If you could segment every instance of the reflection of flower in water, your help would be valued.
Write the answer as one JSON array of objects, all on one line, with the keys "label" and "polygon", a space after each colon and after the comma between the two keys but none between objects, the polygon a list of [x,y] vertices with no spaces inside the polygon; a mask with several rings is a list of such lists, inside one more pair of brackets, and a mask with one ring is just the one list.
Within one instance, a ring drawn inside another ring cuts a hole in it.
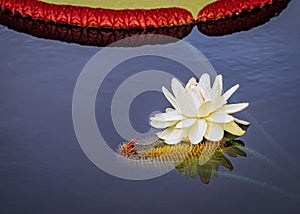
[{"label": "reflection of flower in water", "polygon": [[175,145],[170,145],[157,138],[147,139],[148,144],[144,144],[143,140],[134,139],[119,146],[117,150],[119,155],[125,158],[127,161],[134,160],[136,165],[136,161],[143,167],[145,167],[145,163],[161,168],[170,166],[170,163],[183,176],[186,172],[190,178],[194,178],[198,175],[203,183],[208,184],[212,173],[217,177],[220,165],[231,171],[233,167],[230,160],[223,155],[225,154],[231,157],[246,156],[246,153],[239,148],[244,146],[243,142],[238,140],[230,139],[226,137],[225,140],[214,142],[210,142],[204,141],[196,145],[186,142],[181,142]]},{"label": "reflection of flower in water", "polygon": [[150,124],[154,127],[160,129],[166,129],[161,132],[157,133],[157,136],[162,139],[168,144],[177,144],[187,137],[192,144],[197,144],[203,141],[203,138],[210,141],[218,141],[222,140],[225,131],[237,136],[242,136],[245,132],[237,123],[245,125],[248,125],[248,122],[237,119],[230,115],[245,109],[249,103],[227,104],[227,101],[240,85],[235,85],[223,94],[222,75],[218,75],[215,79],[213,86],[211,87],[209,74],[202,74],[198,83],[194,77],[190,79],[185,88],[183,86],[177,79],[173,78],[172,83],[173,96],[164,86],[162,89],[165,96],[174,108],[167,108],[165,113],[160,113],[151,118]]},{"label": "reflection of flower in water", "polygon": [[182,176],[187,173],[190,178],[194,178],[198,175],[203,183],[208,184],[210,181],[211,175],[213,172],[214,177],[217,178],[220,165],[224,167],[231,171],[233,170],[233,166],[231,162],[224,154],[226,154],[231,157],[235,157],[240,156],[246,157],[248,155],[244,151],[237,147],[243,147],[244,145],[243,141],[233,140],[229,141],[225,141],[222,145],[218,145],[218,147],[210,159],[206,162],[202,164],[200,160],[206,157],[205,156],[197,155],[189,157],[182,161],[183,162],[179,164],[175,167]]}]

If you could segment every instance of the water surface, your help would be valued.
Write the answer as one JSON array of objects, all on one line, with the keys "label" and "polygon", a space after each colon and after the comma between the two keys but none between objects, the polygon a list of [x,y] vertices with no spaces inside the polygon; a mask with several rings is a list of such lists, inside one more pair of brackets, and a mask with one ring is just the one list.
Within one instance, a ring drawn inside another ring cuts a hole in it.
[{"label": "water surface", "polygon": [[[239,101],[248,101],[252,103],[245,113],[239,115],[252,123],[247,134],[242,138],[248,147],[253,149],[258,153],[248,152],[248,157],[233,159],[235,170],[228,174],[225,169],[218,179],[213,179],[209,185],[202,184],[199,179],[191,180],[187,177],[182,177],[175,171],[156,179],[144,181],[128,181],[113,177],[95,167],[82,152],[75,135],[72,122],[72,94],[77,79],[83,67],[100,48],[83,46],[41,39],[0,27],[0,167],[1,209],[2,213],[130,213],[201,213],[284,213],[299,211],[299,182],[300,177],[299,160],[299,128],[300,117],[297,111],[300,105],[299,68],[300,47],[299,42],[300,31],[297,16],[300,6],[299,1],[292,1],[283,13],[264,25],[248,31],[221,37],[208,37],[200,33],[196,28],[184,40],[203,52],[213,65],[218,73],[223,74],[225,89],[238,82],[241,86],[234,98]],[[115,87],[129,74],[119,72],[108,80],[111,88],[104,86],[97,99],[97,118],[106,138],[111,138],[111,147],[118,145],[120,138],[116,134],[107,118],[107,105]],[[167,105],[161,94],[149,93],[138,98],[135,102],[132,117],[143,118],[150,112]],[[126,69],[148,68],[152,66],[146,61],[141,63],[127,63]],[[181,68],[175,65],[158,61],[156,67],[174,69],[174,73],[179,72]],[[144,119],[133,125],[143,131],[149,119]],[[144,109],[142,103],[146,100],[149,107]],[[189,78],[188,74],[182,74],[182,80]]]}]

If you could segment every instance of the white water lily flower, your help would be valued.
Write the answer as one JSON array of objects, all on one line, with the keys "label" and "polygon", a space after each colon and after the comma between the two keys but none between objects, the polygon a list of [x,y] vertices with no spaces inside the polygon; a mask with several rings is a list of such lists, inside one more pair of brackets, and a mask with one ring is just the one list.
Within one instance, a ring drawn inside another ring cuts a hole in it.
[{"label": "white water lily flower", "polygon": [[157,136],[162,139],[168,144],[176,144],[182,141],[182,139],[187,137],[193,145],[201,142],[204,138],[211,141],[218,141],[222,139],[224,135],[224,130],[234,135],[239,136],[243,135],[246,132],[240,128],[237,123],[248,125],[249,123],[233,117],[231,114],[238,112],[246,108],[249,104],[247,103],[227,104],[227,101],[230,97],[237,89],[239,85],[234,86],[222,94],[223,87],[222,84],[222,74],[216,77],[212,87],[210,83],[210,78],[208,74],[203,74],[197,83],[196,78],[191,78],[184,89],[183,85],[175,78],[172,79],[172,95],[165,87],[161,88],[165,96],[174,108],[167,108],[165,113],[160,113],[150,118],[151,122],[150,123],[154,128],[165,129],[161,132],[157,133]]}]

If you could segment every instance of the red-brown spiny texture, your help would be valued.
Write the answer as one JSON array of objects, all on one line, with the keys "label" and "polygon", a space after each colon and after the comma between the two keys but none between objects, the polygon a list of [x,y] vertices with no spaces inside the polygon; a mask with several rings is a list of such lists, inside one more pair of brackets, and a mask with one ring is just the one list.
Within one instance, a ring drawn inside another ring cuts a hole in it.
[{"label": "red-brown spiny texture", "polygon": [[39,19],[45,21],[49,21],[57,23],[65,23],[69,25],[76,25],[84,27],[101,27],[117,29],[124,28],[124,29],[158,27],[180,25],[189,24],[194,22],[194,18],[190,12],[181,8],[175,8],[143,9],[138,9],[128,10],[130,9],[118,10],[108,9],[66,5],[59,5],[47,3],[36,0],[0,0],[1,9],[10,10],[13,14],[17,13],[24,17],[30,17],[33,19]]},{"label": "red-brown spiny texture", "polygon": [[221,19],[221,18],[230,17],[237,15],[245,11],[250,11],[256,8],[261,8],[265,6],[267,4],[271,4],[276,1],[281,1],[279,0],[228,0],[218,0],[204,7],[199,13],[197,18],[197,22],[203,22]]},{"label": "red-brown spiny texture", "polygon": [[161,27],[185,25],[197,22],[203,22],[232,16],[240,13],[244,11],[248,11],[265,6],[279,0],[218,0],[204,7],[203,9],[199,8],[200,11],[197,18],[192,16],[191,12],[183,8],[168,8],[146,9],[127,9],[119,10],[99,8],[94,8],[81,6],[63,5],[53,4],[35,0],[0,0],[0,5],[2,9],[11,11],[14,14],[19,14],[23,17],[30,17],[33,19],[42,20],[47,22],[62,23],[84,27],[94,27],[118,29],[123,29],[142,28],[142,29],[154,27],[155,28]]}]

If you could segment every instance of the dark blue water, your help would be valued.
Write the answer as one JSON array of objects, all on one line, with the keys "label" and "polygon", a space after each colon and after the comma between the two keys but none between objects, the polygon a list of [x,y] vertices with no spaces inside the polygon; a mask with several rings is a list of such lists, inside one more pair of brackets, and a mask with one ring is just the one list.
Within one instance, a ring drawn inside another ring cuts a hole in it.
[{"label": "dark blue water", "polygon": [[[86,63],[100,48],[82,46],[41,39],[9,30],[0,25],[0,188],[0,213],[147,213],[290,213],[299,211],[300,178],[299,157],[299,127],[300,117],[298,112],[300,89],[299,85],[300,49],[299,38],[300,34],[298,14],[300,7],[299,1],[292,1],[283,13],[264,25],[248,31],[222,37],[207,37],[195,30],[184,40],[204,53],[218,72],[223,74],[225,89],[238,82],[241,86],[235,96],[236,100],[249,101],[251,106],[239,116],[251,122],[250,129],[243,138],[247,146],[256,152],[248,152],[248,157],[231,159],[235,168],[230,174],[224,168],[218,179],[213,179],[209,185],[202,184],[199,179],[190,180],[187,176],[182,177],[175,171],[156,179],[143,181],[128,181],[113,177],[95,167],[83,153],[77,141],[72,122],[72,97],[77,78]],[[108,102],[114,91],[106,87],[97,101],[97,114],[98,122],[103,128],[106,138],[111,137],[111,147],[115,147],[119,138],[111,128],[111,124],[106,119],[107,106],[102,102]],[[136,99],[134,110],[138,118],[143,118],[150,112],[167,104],[161,94],[149,93]],[[128,74],[119,72],[118,79],[110,78],[112,89]],[[146,119],[133,124],[137,128],[147,123]],[[153,105],[147,108],[141,108],[144,100]],[[178,71],[176,65],[160,64]],[[133,63],[128,65],[128,69],[135,67]],[[189,75],[183,76],[184,81]]]}]

